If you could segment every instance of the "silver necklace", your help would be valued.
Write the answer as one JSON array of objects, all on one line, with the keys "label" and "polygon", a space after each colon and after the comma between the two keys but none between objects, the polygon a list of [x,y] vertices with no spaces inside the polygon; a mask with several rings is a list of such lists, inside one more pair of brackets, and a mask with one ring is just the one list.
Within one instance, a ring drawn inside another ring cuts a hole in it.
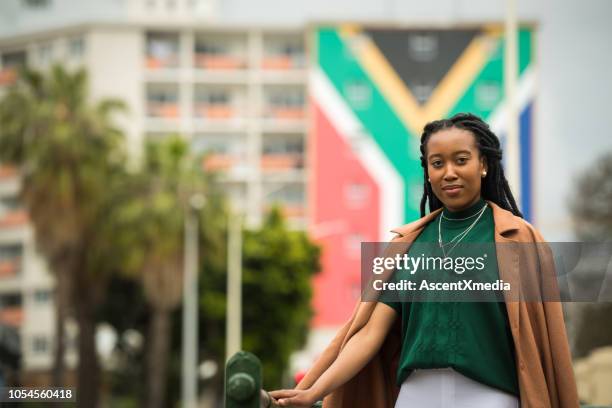
[{"label": "silver necklace", "polygon": [[[470,227],[459,234],[452,239],[452,240],[445,244],[441,242],[441,238],[440,227],[439,225],[439,243],[444,247],[452,244],[456,239],[460,239],[462,236],[466,235]],[[482,210],[486,207],[486,203],[485,206],[479,210],[473,215],[469,217],[461,219],[452,219],[445,217],[443,218],[450,220],[463,220],[471,218],[475,216],[478,216]],[[440,215],[443,215],[442,211]]]},{"label": "silver necklace", "polygon": [[[484,213],[487,206],[486,203],[478,213],[477,212],[478,216],[474,222],[465,230],[454,238],[449,242],[445,244],[442,243],[441,226],[441,221],[442,217],[439,218],[439,222],[438,231],[439,232],[438,241],[440,247],[443,253],[445,260],[460,242],[469,232],[477,223]],[[444,248],[444,247],[449,245],[453,243],[458,237],[458,240],[452,248],[446,254]]]},{"label": "silver necklace", "polygon": [[441,213],[442,218],[453,221],[466,220],[474,217],[478,215],[478,212],[470,216],[463,218],[449,218],[445,216],[443,210]]}]

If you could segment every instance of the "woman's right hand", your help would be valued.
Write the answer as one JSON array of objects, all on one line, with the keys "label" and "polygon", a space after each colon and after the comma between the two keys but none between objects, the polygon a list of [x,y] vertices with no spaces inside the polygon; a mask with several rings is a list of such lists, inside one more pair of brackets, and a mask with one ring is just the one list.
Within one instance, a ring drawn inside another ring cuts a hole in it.
[{"label": "woman's right hand", "polygon": [[303,390],[291,389],[286,390],[282,390],[270,391],[269,394],[273,399],[274,403],[282,407],[309,408],[317,401],[317,396],[313,393],[312,389]]}]

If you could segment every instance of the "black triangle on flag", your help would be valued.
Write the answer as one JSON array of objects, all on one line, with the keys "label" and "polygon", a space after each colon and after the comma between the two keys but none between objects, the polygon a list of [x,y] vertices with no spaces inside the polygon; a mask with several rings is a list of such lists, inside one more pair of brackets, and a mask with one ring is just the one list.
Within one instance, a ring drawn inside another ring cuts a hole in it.
[{"label": "black triangle on flag", "polygon": [[481,33],[479,29],[447,30],[387,29],[367,28],[363,31],[370,37],[400,78],[411,92],[420,105],[426,104],[434,90],[449,71],[475,37]]}]

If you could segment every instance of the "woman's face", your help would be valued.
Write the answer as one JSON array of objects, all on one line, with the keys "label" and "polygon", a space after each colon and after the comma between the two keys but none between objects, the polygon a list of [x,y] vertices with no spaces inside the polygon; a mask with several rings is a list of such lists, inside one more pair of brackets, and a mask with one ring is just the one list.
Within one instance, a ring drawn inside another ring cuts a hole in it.
[{"label": "woman's face", "polygon": [[426,145],[426,151],[427,167],[431,186],[434,193],[449,211],[458,211],[466,208],[476,203],[480,198],[482,174],[487,170],[486,160],[480,156],[474,135],[469,131],[456,128],[448,128],[437,132],[431,135]]}]

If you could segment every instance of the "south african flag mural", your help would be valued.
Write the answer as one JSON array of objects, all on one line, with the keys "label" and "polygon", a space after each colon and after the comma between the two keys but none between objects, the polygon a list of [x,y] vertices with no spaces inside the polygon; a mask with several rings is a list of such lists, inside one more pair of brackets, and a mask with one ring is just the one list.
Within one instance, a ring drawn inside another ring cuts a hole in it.
[{"label": "south african flag mural", "polygon": [[[446,29],[402,29],[343,24],[314,26],[310,34],[311,59],[309,77],[311,121],[309,140],[309,204],[313,234],[323,245],[323,271],[315,278],[314,327],[336,326],[349,316],[360,289],[360,242],[390,240],[391,228],[420,218],[419,205],[423,190],[423,177],[420,162],[419,140],[424,125],[431,120],[448,117],[459,112],[471,112],[485,119],[500,138],[504,148],[506,123],[503,75],[505,41],[502,25],[487,25]],[[519,140],[520,162],[520,207],[527,220],[532,219],[532,123],[535,92],[535,69],[533,57],[534,27],[520,27],[518,43],[519,49],[517,103],[520,114]]]}]

